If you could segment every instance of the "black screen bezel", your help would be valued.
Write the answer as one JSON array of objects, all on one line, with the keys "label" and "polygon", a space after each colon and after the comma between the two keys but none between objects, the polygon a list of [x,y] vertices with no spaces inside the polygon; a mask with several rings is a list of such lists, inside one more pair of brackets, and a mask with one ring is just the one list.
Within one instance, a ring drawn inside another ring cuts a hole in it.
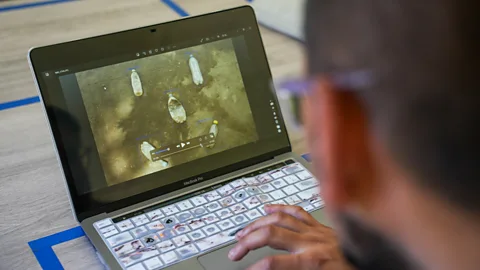
[{"label": "black screen bezel", "polygon": [[[29,56],[47,113],[58,154],[69,189],[70,195],[77,218],[80,221],[88,217],[105,212],[109,212],[177,190],[183,187],[181,182],[200,178],[204,181],[272,158],[277,155],[291,151],[291,146],[286,132],[282,134],[282,139],[271,143],[269,150],[251,158],[205,173],[193,176],[177,181],[175,185],[162,186],[149,190],[132,191],[133,195],[121,198],[105,196],[100,200],[91,194],[78,195],[70,166],[62,140],[55,113],[51,110],[56,104],[52,100],[51,95],[59,94],[50,92],[40,73],[46,70],[54,70],[80,63],[84,63],[116,55],[121,55],[135,51],[141,51],[158,45],[158,40],[162,39],[165,43],[173,43],[178,41],[195,39],[215,33],[232,30],[247,25],[257,26],[253,9],[249,5],[236,8],[179,20],[91,38],[31,49]],[[255,27],[253,36],[249,43],[249,48],[257,52],[255,63],[261,71],[259,76],[269,83],[271,79],[271,74],[258,27]],[[112,46],[112,44],[123,44],[120,46]],[[280,119],[283,119],[279,110]],[[277,99],[274,94],[272,98]]]}]

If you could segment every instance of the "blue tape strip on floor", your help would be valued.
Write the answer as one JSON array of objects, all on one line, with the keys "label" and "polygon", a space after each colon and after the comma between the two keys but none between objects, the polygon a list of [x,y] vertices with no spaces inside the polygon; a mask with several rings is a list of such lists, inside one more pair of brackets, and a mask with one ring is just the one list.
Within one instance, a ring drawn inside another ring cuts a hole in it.
[{"label": "blue tape strip on floor", "polygon": [[162,2],[168,6],[173,10],[179,15],[183,17],[189,16],[189,14],[182,8],[172,0],[162,0]]},{"label": "blue tape strip on floor", "polygon": [[42,238],[29,242],[28,244],[38,261],[40,265],[43,269],[64,269],[54,251],[52,247],[61,243],[67,242],[81,237],[85,235],[83,230],[80,226],[64,231]]},{"label": "blue tape strip on floor", "polygon": [[0,111],[17,107],[22,106],[23,106],[35,103],[40,102],[40,98],[37,96],[33,96],[35,97],[31,97],[23,99],[12,101],[6,102],[4,103],[0,103]]},{"label": "blue tape strip on floor", "polygon": [[0,13],[3,12],[18,10],[29,8],[37,7],[42,6],[57,4],[67,2],[76,1],[78,0],[48,0],[46,1],[30,3],[15,5],[0,7]]}]

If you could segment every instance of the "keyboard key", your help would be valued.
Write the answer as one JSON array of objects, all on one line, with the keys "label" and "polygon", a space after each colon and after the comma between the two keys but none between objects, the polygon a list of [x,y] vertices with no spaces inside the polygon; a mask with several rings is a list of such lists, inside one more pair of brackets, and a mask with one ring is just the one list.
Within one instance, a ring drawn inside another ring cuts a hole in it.
[{"label": "keyboard key", "polygon": [[237,179],[239,180],[236,180],[230,183],[230,184],[233,188],[237,190],[240,189],[247,187],[247,183],[241,179]]},{"label": "keyboard key", "polygon": [[283,200],[277,200],[272,202],[269,204],[276,205],[289,205]]},{"label": "keyboard key", "polygon": [[320,208],[325,204],[321,201],[317,201],[319,202],[314,202],[313,205],[315,208]]},{"label": "keyboard key", "polygon": [[296,176],[300,178],[302,180],[306,180],[313,177],[311,175],[308,171],[303,170],[305,171],[303,171],[296,173]]},{"label": "keyboard key", "polygon": [[245,216],[246,215],[240,214],[238,215],[237,215],[231,218],[231,219],[236,225],[240,225],[247,222],[248,221],[250,220]]},{"label": "keyboard key", "polygon": [[287,166],[282,169],[283,172],[288,175],[299,172],[303,170],[303,169],[304,168],[297,163],[295,164],[294,164]]},{"label": "keyboard key", "polygon": [[296,187],[292,185],[293,186],[288,186],[282,189],[282,191],[286,193],[287,195],[291,195],[296,193],[300,191],[296,188]]},{"label": "keyboard key", "polygon": [[294,184],[298,182],[299,181],[301,180],[295,175],[289,175],[283,178],[288,184]]},{"label": "keyboard key", "polygon": [[300,182],[294,185],[298,188],[298,189],[303,190],[313,187],[317,186],[318,184],[317,180],[312,178],[311,179]]},{"label": "keyboard key", "polygon": [[303,202],[299,204],[297,205],[301,207],[306,211],[309,212],[314,210],[314,208],[310,203],[306,202]]},{"label": "keyboard key", "polygon": [[153,247],[139,248],[135,249],[135,251],[125,257],[120,258],[120,260],[124,266],[129,266],[135,264],[139,262],[156,256],[159,254],[157,249],[154,245]]},{"label": "keyboard key", "polygon": [[203,217],[203,221],[207,224],[210,224],[215,223],[220,220],[216,215],[212,213],[213,214],[209,214]]},{"label": "keyboard key", "polygon": [[164,213],[167,216],[175,214],[180,212],[180,210],[174,205],[170,205],[168,206],[167,206],[161,209]]},{"label": "keyboard key", "polygon": [[241,190],[233,194],[233,198],[238,202],[240,202],[247,198],[248,197],[249,197],[248,193],[244,190]]},{"label": "keyboard key", "polygon": [[137,250],[141,249],[145,247],[140,241],[141,240],[135,240],[121,245],[120,245],[114,248],[113,249],[114,253],[118,256],[116,257],[122,258],[126,257],[131,253]]},{"label": "keyboard key", "polygon": [[195,241],[202,238],[206,237],[206,236],[201,230],[197,230],[192,232],[191,232],[187,235],[194,241]]},{"label": "keyboard key", "polygon": [[285,200],[287,204],[291,205],[295,205],[303,201],[298,197],[299,196],[293,195],[291,196],[290,196],[284,199]]},{"label": "keyboard key", "polygon": [[151,247],[139,248],[137,250],[125,257],[121,258],[120,259],[123,265],[128,267],[129,266],[137,263],[143,260],[159,255],[159,253],[156,247],[155,246]]},{"label": "keyboard key", "polygon": [[273,178],[267,173],[265,174],[263,174],[256,177],[256,178],[258,185],[264,184],[269,182],[273,180]]},{"label": "keyboard key", "polygon": [[235,214],[243,213],[243,212],[247,211],[247,208],[241,203],[234,205],[229,208],[232,213]]},{"label": "keyboard key", "polygon": [[218,233],[220,234],[213,235],[197,242],[196,243],[200,250],[203,251],[219,246],[230,241],[234,239],[234,236],[229,236],[228,234],[224,233]]},{"label": "keyboard key", "polygon": [[161,255],[160,256],[160,257],[163,261],[166,264],[170,264],[175,262],[179,259],[177,255],[174,251],[170,251],[170,252],[165,253]]},{"label": "keyboard key", "polygon": [[158,268],[162,266],[163,266],[163,264],[158,257],[155,257],[148,260],[144,261],[144,263],[147,269],[149,270],[153,270]]},{"label": "keyboard key", "polygon": [[178,249],[177,250],[177,251],[183,259],[190,257],[198,253],[198,249],[192,244],[185,246]]},{"label": "keyboard key", "polygon": [[179,223],[178,219],[173,216],[169,217],[168,217],[164,219],[163,220],[163,224],[165,224],[165,227],[169,227],[171,228],[178,224]]},{"label": "keyboard key", "polygon": [[107,239],[108,245],[109,243],[111,247],[125,243],[125,242],[133,240],[133,239],[132,235],[128,232],[123,232],[125,233],[118,234]]},{"label": "keyboard key", "polygon": [[201,229],[209,236],[215,234],[219,232],[220,232],[220,230],[216,225],[212,224],[207,226]]},{"label": "keyboard key", "polygon": [[227,219],[228,220],[224,220],[217,223],[217,224],[222,231],[224,231],[231,228],[235,226],[235,225],[231,220]]},{"label": "keyboard key", "polygon": [[153,246],[154,247],[148,247],[139,249],[132,253],[126,257],[120,258],[120,260],[124,266],[129,266],[137,263],[146,259],[154,257],[158,255],[159,254],[157,248]]},{"label": "keyboard key", "polygon": [[223,198],[225,199],[220,200],[220,204],[224,207],[230,206],[231,205],[235,203],[235,202],[232,197],[228,196],[230,197]]},{"label": "keyboard key", "polygon": [[193,218],[193,215],[188,211],[184,212],[183,212],[177,215],[177,217],[179,221],[179,222],[183,222],[192,218]]},{"label": "keyboard key", "polygon": [[153,235],[149,235],[142,238],[143,242],[146,246],[151,246],[151,245],[159,243],[160,241],[159,237],[155,234],[151,234]]},{"label": "keyboard key", "polygon": [[117,226],[121,232],[131,229],[135,227],[131,221],[129,220],[126,220],[122,221],[118,223],[116,223]]},{"label": "keyboard key", "polygon": [[179,235],[181,236],[174,237],[172,240],[175,244],[177,247],[181,247],[185,245],[190,243],[191,241],[187,235]]},{"label": "keyboard key", "polygon": [[264,216],[267,215],[266,211],[265,211],[263,206],[260,207],[256,209]]},{"label": "keyboard key", "polygon": [[286,194],[280,190],[275,190],[277,191],[274,191],[268,194],[275,200],[278,200],[283,198],[286,197]]},{"label": "keyboard key", "polygon": [[147,234],[150,233],[145,226],[140,226],[142,227],[138,227],[134,229],[130,230],[130,234],[131,233],[136,237],[134,238],[138,238]]},{"label": "keyboard key", "polygon": [[114,235],[118,233],[118,231],[115,226],[111,225],[113,226],[111,226],[100,229],[100,233],[106,238]]},{"label": "keyboard key", "polygon": [[172,250],[176,248],[175,247],[174,243],[170,240],[166,240],[157,245],[158,250],[162,253],[164,253]]},{"label": "keyboard key", "polygon": [[323,203],[323,201],[319,195],[317,195],[319,194],[315,195],[311,198],[308,201],[312,204],[319,203]]},{"label": "keyboard key", "polygon": [[215,191],[208,192],[204,194],[203,195],[204,198],[211,202],[212,201],[218,200],[219,199],[223,197],[218,193],[218,192],[214,190]]},{"label": "keyboard key", "polygon": [[140,226],[145,224],[149,222],[150,222],[146,215],[142,215],[138,216],[131,218],[131,220],[136,226]]},{"label": "keyboard key", "polygon": [[206,225],[205,223],[204,223],[202,218],[198,218],[200,219],[195,219],[190,221],[189,223],[188,221],[188,225],[192,228],[191,229],[195,230],[202,227]]},{"label": "keyboard key", "polygon": [[319,195],[319,189],[315,187],[298,193],[297,195],[303,200],[309,200],[313,198],[314,197],[318,197]]},{"label": "keyboard key", "polygon": [[166,227],[159,221],[155,221],[146,225],[147,229],[151,232],[154,232],[159,231],[164,229]]},{"label": "keyboard key", "polygon": [[245,178],[243,179],[248,186],[256,186],[262,183],[259,181],[254,177],[248,177],[250,178]]},{"label": "keyboard key", "polygon": [[264,184],[260,186],[260,188],[263,192],[267,193],[272,191],[276,189],[270,184]]},{"label": "keyboard key", "polygon": [[158,233],[160,241],[163,241],[171,239],[175,236],[175,232],[171,229],[167,229],[163,231]]},{"label": "keyboard key", "polygon": [[217,216],[221,217],[219,218],[221,219],[225,219],[229,217],[233,216],[233,215],[229,209],[223,209],[221,210],[220,210],[216,212],[215,212]]},{"label": "keyboard key", "polygon": [[257,197],[260,201],[263,205],[264,204],[273,200],[268,194],[261,194],[257,196]]},{"label": "keyboard key", "polygon": [[211,212],[216,211],[221,208],[220,204],[217,202],[213,202],[211,203],[206,205],[206,208],[209,209],[207,210]]},{"label": "keyboard key", "polygon": [[196,196],[198,197],[195,197],[191,199],[190,199],[193,203],[196,206],[200,206],[207,203],[208,202],[205,198],[201,196]]},{"label": "keyboard key", "polygon": [[188,200],[184,200],[186,201],[183,201],[177,204],[177,206],[180,210],[181,211],[185,211],[190,209],[194,207],[190,201]]},{"label": "keyboard key", "polygon": [[233,187],[228,184],[225,185],[221,187],[216,190],[222,197],[225,197],[230,195],[235,192],[235,189]]},{"label": "keyboard key", "polygon": [[199,217],[206,214],[207,213],[209,212],[203,207],[199,207],[191,211],[193,212],[194,216]]},{"label": "keyboard key", "polygon": [[284,174],[283,171],[282,171],[278,170],[280,171],[275,171],[270,174],[274,179],[277,179],[285,176],[285,172]]},{"label": "keyboard key", "polygon": [[261,191],[258,187],[254,186],[252,187],[248,187],[246,190],[248,194],[252,196],[255,195],[260,194],[261,192]]},{"label": "keyboard key", "polygon": [[286,186],[287,186],[287,184],[284,180],[280,179],[277,179],[271,182],[272,186],[273,186],[277,189],[280,189]]},{"label": "keyboard key", "polygon": [[127,270],[145,270],[145,269],[141,263],[140,263],[138,264],[137,264],[127,268]]},{"label": "keyboard key", "polygon": [[249,209],[255,208],[261,204],[260,200],[255,196],[253,197],[251,197],[247,199],[244,203],[247,207]]},{"label": "keyboard key", "polygon": [[106,219],[96,222],[94,225],[99,229],[113,224],[111,220],[111,219],[107,218],[109,219]]},{"label": "keyboard key", "polygon": [[250,220],[254,220],[262,216],[262,214],[258,211],[255,209],[253,209],[245,213],[245,214]]},{"label": "keyboard key", "polygon": [[177,235],[178,235],[186,233],[191,231],[191,230],[188,225],[184,224],[179,224],[174,227],[174,230]]},{"label": "keyboard key", "polygon": [[159,209],[157,209],[152,211],[148,213],[147,212],[147,216],[153,221],[164,217],[164,216],[163,212]]}]

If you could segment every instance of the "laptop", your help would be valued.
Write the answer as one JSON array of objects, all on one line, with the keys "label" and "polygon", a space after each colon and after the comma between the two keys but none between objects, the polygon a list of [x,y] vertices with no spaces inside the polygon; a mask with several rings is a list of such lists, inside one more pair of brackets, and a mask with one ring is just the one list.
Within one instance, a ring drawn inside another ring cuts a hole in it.
[{"label": "laptop", "polygon": [[320,221],[324,221],[317,183],[308,169],[308,163],[293,153],[277,98],[271,83],[272,79],[254,12],[250,7],[239,7],[223,11],[111,34],[31,49],[29,59],[44,107],[74,213],[103,263],[110,269],[142,270],[147,269],[204,269],[213,270],[244,269],[264,257],[279,253],[267,247],[253,252],[240,262],[230,262],[226,254],[234,243],[234,234],[251,222],[265,215],[263,204],[300,205]]}]

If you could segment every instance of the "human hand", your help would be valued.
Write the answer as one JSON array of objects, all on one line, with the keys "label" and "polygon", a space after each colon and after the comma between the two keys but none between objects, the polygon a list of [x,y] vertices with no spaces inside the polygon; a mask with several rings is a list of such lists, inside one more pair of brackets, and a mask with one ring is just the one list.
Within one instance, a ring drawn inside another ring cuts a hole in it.
[{"label": "human hand", "polygon": [[249,270],[289,270],[294,269],[298,270],[302,269],[309,270],[351,270],[353,269],[346,261],[341,251],[335,232],[330,228],[323,225],[317,221],[308,213],[298,206],[271,205],[265,206],[265,210],[269,215],[259,219],[238,232],[236,236],[238,242],[234,248],[229,252],[229,258],[234,261],[240,260],[247,255],[249,251],[261,248],[267,246],[276,249],[288,251],[289,254],[273,256],[265,258],[250,267]]}]

